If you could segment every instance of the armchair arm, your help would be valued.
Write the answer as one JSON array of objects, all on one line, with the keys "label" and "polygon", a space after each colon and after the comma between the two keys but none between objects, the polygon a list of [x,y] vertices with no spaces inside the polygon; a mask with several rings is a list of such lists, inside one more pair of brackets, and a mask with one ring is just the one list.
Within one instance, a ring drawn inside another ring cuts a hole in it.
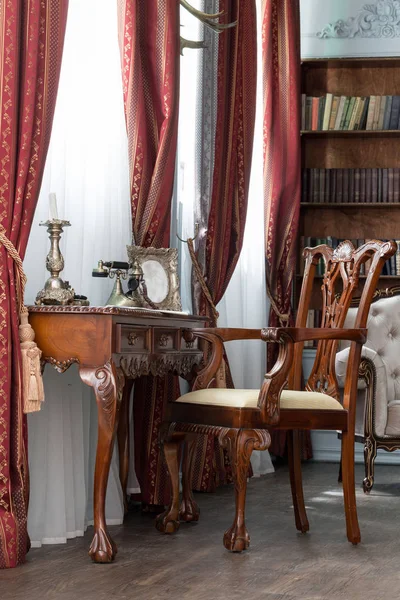
[{"label": "armchair arm", "polygon": [[[366,417],[365,424],[365,434],[373,433],[379,437],[384,435],[387,422],[388,400],[387,377],[385,364],[382,359],[376,351],[364,345],[362,350],[360,367],[359,372],[358,389],[366,389],[365,406],[365,413]],[[345,383],[346,373],[348,364],[349,348],[346,348],[336,354],[336,374],[339,387],[343,388]],[[369,371],[366,367],[365,362],[371,363],[372,367]]]},{"label": "armchair arm", "polygon": [[280,327],[280,328],[249,329],[229,328],[214,328],[185,330],[184,335],[185,341],[191,341],[196,337],[204,339],[211,343],[211,355],[205,367],[199,373],[195,380],[193,389],[203,389],[209,386],[217,371],[223,358],[224,348],[223,341],[260,339],[265,342],[279,343],[279,353],[276,363],[269,372],[265,374],[264,381],[261,388],[258,401],[258,406],[266,423],[273,425],[279,423],[279,401],[281,393],[287,383],[289,372],[293,364],[294,350],[294,344],[310,340],[350,340],[362,345],[366,339],[367,329],[325,328],[327,329],[313,328]]}]

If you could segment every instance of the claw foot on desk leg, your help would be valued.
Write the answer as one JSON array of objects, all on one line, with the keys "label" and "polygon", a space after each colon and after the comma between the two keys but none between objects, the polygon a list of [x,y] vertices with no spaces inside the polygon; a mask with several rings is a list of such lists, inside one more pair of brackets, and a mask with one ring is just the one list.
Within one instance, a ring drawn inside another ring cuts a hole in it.
[{"label": "claw foot on desk leg", "polygon": [[192,496],[188,498],[183,498],[181,504],[180,509],[179,520],[186,522],[198,522],[200,514],[200,510],[198,504],[194,500]]},{"label": "claw foot on desk leg", "polygon": [[97,563],[109,563],[113,561],[117,553],[117,547],[110,535],[106,529],[98,529],[95,533],[89,550],[89,554],[93,561]]},{"label": "claw foot on desk leg", "polygon": [[179,528],[180,524],[178,519],[178,515],[176,509],[175,510],[171,507],[166,511],[158,516],[156,520],[156,529],[162,533],[169,534],[175,533]]}]

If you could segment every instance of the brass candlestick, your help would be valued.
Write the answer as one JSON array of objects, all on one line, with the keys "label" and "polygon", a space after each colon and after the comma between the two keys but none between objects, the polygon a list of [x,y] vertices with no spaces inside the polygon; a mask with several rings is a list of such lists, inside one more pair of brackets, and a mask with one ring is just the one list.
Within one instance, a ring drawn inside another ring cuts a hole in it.
[{"label": "brass candlestick", "polygon": [[47,280],[43,289],[36,295],[35,305],[66,305],[74,303],[75,291],[69,286],[69,282],[65,282],[60,278],[59,274],[64,268],[64,260],[60,250],[59,243],[63,228],[71,225],[69,221],[56,219],[52,219],[45,222],[40,223],[40,226],[46,226],[51,244],[50,250],[46,258],[46,267],[51,275]]}]

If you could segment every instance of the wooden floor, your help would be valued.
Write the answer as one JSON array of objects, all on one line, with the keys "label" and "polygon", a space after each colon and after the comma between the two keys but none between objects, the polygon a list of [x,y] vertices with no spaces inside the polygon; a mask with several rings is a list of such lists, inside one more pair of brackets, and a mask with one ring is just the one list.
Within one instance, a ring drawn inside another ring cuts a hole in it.
[{"label": "wooden floor", "polygon": [[[222,547],[222,533],[230,524],[233,508],[233,490],[228,486],[214,494],[196,495],[202,511],[200,523],[194,525],[182,524],[179,532],[173,537],[160,535],[154,528],[152,519],[137,512],[131,513],[123,526],[110,528],[120,549],[116,561],[110,565],[94,565],[86,554],[92,533],[90,527],[84,539],[72,540],[62,546],[48,546],[30,551],[26,565],[10,571],[0,571],[0,600],[76,600],[135,600],[193,599],[198,600],[248,600],[340,600],[393,600],[400,597],[400,467],[377,467],[377,483],[370,496],[365,496],[359,488],[357,493],[362,542],[357,548],[346,541],[341,487],[337,482],[337,465],[319,463],[304,465],[305,493],[311,532],[304,536],[296,532],[291,505],[287,468],[281,468],[274,474],[250,481],[248,492],[248,527],[251,537],[251,548],[243,554],[230,554]],[[357,468],[358,481],[362,480],[362,469]]]}]

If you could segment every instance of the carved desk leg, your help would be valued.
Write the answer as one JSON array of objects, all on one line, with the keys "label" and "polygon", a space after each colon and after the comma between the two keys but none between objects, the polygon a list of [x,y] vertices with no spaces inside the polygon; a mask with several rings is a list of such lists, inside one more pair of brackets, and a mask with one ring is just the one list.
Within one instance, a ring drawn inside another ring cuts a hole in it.
[{"label": "carved desk leg", "polygon": [[127,512],[127,486],[129,470],[129,447],[130,443],[129,426],[129,419],[130,397],[134,381],[133,379],[127,379],[123,391],[119,417],[118,429],[117,432],[119,456],[119,476],[123,495],[125,515]]},{"label": "carved desk leg", "polygon": [[80,375],[83,382],[92,387],[95,392],[98,410],[98,436],[94,483],[94,536],[88,553],[95,562],[105,563],[113,561],[117,552],[117,548],[107,529],[105,518],[105,499],[112,452],[118,421],[118,417],[124,383],[124,377],[122,371],[116,368],[112,360],[101,367],[80,367]]}]

